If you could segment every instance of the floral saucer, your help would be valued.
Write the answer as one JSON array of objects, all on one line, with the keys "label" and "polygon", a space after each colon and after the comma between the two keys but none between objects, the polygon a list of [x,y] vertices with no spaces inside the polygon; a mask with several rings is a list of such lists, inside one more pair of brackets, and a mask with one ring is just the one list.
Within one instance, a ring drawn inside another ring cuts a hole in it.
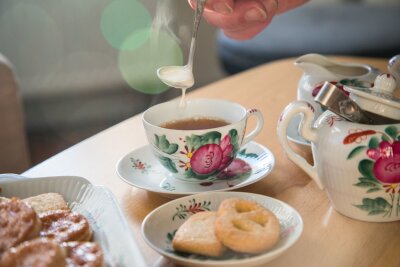
[{"label": "floral saucer", "polygon": [[164,195],[169,198],[173,198],[210,191],[224,191],[237,189],[248,185],[258,181],[268,175],[272,170],[275,164],[275,159],[271,151],[265,147],[255,142],[250,142],[242,147],[238,154],[236,159],[228,166],[226,170],[209,180],[205,181],[187,181],[174,178],[159,162],[154,156],[149,145],[144,146],[127,154],[118,161],[116,169],[118,174],[123,181],[133,186]]},{"label": "floral saucer", "polygon": [[300,145],[309,146],[311,145],[309,141],[304,139],[299,133],[298,128],[300,121],[301,117],[300,116],[296,116],[290,121],[286,130],[287,138],[291,141],[295,143]]},{"label": "floral saucer", "polygon": [[[265,264],[281,255],[295,243],[301,235],[303,228],[303,222],[299,213],[293,208],[287,204],[279,200],[266,196],[258,194],[239,192],[209,192],[190,196],[183,197],[169,202],[157,208],[147,215],[142,224],[142,235],[149,246],[162,255],[171,260],[183,266],[201,266],[205,267],[214,266],[236,267],[265,266]],[[226,250],[222,256],[215,258],[180,252],[175,251],[172,246],[172,241],[177,229],[191,216],[197,212],[208,211],[216,211],[221,202],[228,198],[241,198],[255,201],[273,212],[280,222],[280,239],[276,245],[269,250],[255,255],[236,253],[230,250]]]}]

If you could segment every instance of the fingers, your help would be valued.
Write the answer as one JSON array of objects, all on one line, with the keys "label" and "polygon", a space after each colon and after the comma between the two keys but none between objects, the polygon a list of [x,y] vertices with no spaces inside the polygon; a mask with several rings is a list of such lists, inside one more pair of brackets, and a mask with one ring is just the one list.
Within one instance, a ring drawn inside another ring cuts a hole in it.
[{"label": "fingers", "polygon": [[[252,38],[266,27],[271,21],[277,11],[277,0],[235,0],[237,1],[229,0],[208,0],[206,8],[204,12],[204,17],[207,22],[217,27],[221,28],[228,37],[240,40],[246,40]],[[196,0],[189,0],[193,8],[196,6]]]}]

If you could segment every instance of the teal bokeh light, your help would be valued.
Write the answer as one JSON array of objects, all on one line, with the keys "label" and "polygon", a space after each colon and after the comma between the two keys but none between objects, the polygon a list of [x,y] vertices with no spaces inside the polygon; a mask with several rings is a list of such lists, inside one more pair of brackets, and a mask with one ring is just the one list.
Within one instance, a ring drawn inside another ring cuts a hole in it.
[{"label": "teal bokeh light", "polygon": [[[111,46],[117,49],[124,50],[132,50],[137,48],[147,41],[149,37],[151,28],[152,20],[151,16],[148,11],[140,2],[133,0],[114,0],[104,10],[102,14],[100,25],[102,33]],[[133,33],[135,37],[131,37]]]},{"label": "teal bokeh light", "polygon": [[175,38],[171,37],[166,31],[157,31],[155,32],[151,32],[150,38],[141,46],[135,50],[129,50],[125,49],[124,45],[129,46],[132,38],[134,40],[145,33],[141,32],[137,32],[131,35],[122,46],[119,56],[119,68],[124,79],[132,88],[143,93],[150,94],[157,94],[165,91],[170,88],[162,83],[158,78],[156,72],[159,67],[170,65],[183,65],[183,58],[181,49]]}]

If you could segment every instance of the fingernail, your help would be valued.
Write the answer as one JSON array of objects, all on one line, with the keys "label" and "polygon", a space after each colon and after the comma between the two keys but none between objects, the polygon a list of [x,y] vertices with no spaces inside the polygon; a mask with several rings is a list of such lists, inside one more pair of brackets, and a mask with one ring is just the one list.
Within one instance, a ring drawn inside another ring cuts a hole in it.
[{"label": "fingernail", "polygon": [[226,15],[227,14],[231,14],[233,10],[232,8],[225,3],[221,2],[217,3],[213,5],[213,10],[218,13]]},{"label": "fingernail", "polygon": [[267,13],[263,10],[259,8],[253,8],[247,11],[246,10],[245,17],[246,21],[250,22],[263,21],[267,18]]}]

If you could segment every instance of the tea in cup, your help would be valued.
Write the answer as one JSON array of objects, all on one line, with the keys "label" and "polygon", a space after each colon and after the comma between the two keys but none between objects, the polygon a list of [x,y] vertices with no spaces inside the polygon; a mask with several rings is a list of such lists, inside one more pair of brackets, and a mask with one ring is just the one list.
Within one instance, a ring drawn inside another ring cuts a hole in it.
[{"label": "tea in cup", "polygon": [[[176,101],[165,102],[151,107],[144,112],[142,120],[148,140],[156,157],[159,161],[174,177],[188,181],[201,181],[215,179],[216,175],[227,168],[236,156],[240,148],[255,138],[262,129],[264,122],[261,112],[256,109],[247,110],[242,106],[236,103],[224,100],[214,99],[192,99],[182,109]],[[249,133],[245,135],[248,118],[254,115],[257,120],[255,128]]]}]

